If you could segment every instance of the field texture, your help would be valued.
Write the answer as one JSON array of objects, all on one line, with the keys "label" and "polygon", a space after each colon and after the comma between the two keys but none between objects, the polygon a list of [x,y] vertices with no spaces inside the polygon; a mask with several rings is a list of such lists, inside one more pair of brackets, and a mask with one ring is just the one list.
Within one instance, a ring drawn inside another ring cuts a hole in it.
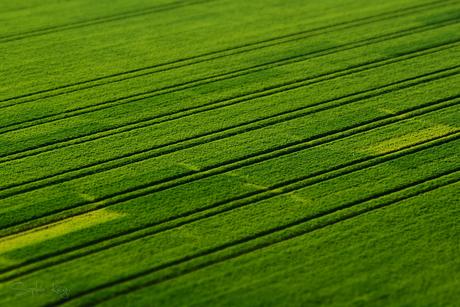
[{"label": "field texture", "polygon": [[307,0],[155,0],[0,0],[0,307],[106,306],[460,306],[460,1],[444,0]]}]

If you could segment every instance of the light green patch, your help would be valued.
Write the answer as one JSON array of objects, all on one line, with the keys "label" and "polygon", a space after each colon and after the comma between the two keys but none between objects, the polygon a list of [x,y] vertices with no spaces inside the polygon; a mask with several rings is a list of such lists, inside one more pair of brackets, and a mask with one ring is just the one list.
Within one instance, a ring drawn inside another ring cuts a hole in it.
[{"label": "light green patch", "polygon": [[86,200],[91,201],[91,202],[95,200],[95,199],[96,198],[91,195],[83,193],[78,193],[80,196]]},{"label": "light green patch", "polygon": [[35,244],[86,228],[125,216],[124,214],[113,212],[106,209],[103,209],[96,211],[62,221],[49,225],[41,227],[15,235],[0,239],[0,253],[6,253],[30,245]]},{"label": "light green patch", "polygon": [[196,171],[200,171],[201,169],[197,166],[191,164],[185,163],[177,163],[185,167],[186,168]]},{"label": "light green patch", "polygon": [[0,257],[0,267],[7,267],[14,266],[20,263],[20,261],[4,257]]},{"label": "light green patch", "polygon": [[385,113],[390,114],[395,114],[397,113],[393,110],[385,108],[377,108],[377,110],[378,110]]},{"label": "light green patch", "polygon": [[294,193],[295,192],[292,192],[285,194],[290,197],[296,201],[297,202],[299,201],[305,203],[310,203],[310,200],[307,199],[299,196]]},{"label": "light green patch", "polygon": [[250,183],[246,183],[245,186],[262,190],[268,190],[268,187],[260,185]]},{"label": "light green patch", "polygon": [[390,152],[405,147],[414,145],[424,141],[432,139],[437,137],[441,137],[453,132],[460,131],[460,129],[455,127],[439,124],[425,122],[424,120],[416,120],[419,122],[427,124],[427,127],[412,131],[407,131],[407,133],[402,135],[396,136],[378,143],[374,146],[363,149],[365,150],[360,150],[361,153],[373,155],[376,154],[380,154]]}]

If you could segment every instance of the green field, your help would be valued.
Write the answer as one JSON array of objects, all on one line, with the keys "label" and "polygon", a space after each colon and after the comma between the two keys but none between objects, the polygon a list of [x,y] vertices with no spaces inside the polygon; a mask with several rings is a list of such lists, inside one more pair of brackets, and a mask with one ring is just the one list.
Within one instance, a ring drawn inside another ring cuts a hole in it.
[{"label": "green field", "polygon": [[321,1],[163,0],[0,0],[0,307],[172,306],[460,306],[460,0],[325,0]]}]

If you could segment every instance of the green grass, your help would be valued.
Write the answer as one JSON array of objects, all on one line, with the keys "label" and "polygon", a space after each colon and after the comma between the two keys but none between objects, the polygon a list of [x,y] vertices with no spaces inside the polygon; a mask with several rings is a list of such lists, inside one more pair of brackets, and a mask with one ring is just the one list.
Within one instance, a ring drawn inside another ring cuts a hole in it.
[{"label": "green grass", "polygon": [[[456,1],[324,1],[308,4],[303,1],[160,1],[153,4],[146,1],[30,1],[0,2],[0,46],[0,306],[455,306],[458,300],[459,251],[457,218],[460,201],[460,3]],[[27,287],[43,286],[46,292],[17,296],[11,285],[20,283]],[[51,292],[52,284],[73,289],[67,294]]]}]

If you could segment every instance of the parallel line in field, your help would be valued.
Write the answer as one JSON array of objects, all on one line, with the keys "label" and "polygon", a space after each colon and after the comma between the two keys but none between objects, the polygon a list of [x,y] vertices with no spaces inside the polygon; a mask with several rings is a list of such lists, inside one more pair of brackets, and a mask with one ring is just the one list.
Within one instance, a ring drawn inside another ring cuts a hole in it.
[{"label": "parallel line in field", "polygon": [[[384,35],[364,40],[357,42],[329,48],[302,55],[291,57],[230,72],[200,79],[197,79],[183,83],[165,87],[151,91],[136,94],[90,106],[78,108],[55,114],[51,114],[0,127],[0,134],[16,131],[52,122],[117,106],[138,101],[144,99],[172,93],[195,87],[235,78],[253,73],[284,66],[324,56],[365,46],[369,46],[373,44],[405,36],[451,25],[459,22],[457,18],[437,24],[419,27],[416,27],[416,31],[409,29],[405,31]],[[223,102],[242,97],[259,93],[261,91],[256,91],[251,93],[228,98],[220,101],[207,103],[199,106],[188,108],[151,117],[138,121],[129,123],[116,127],[96,132],[101,133],[133,125],[138,126],[141,122],[148,126],[148,122],[175,115],[177,117],[182,112],[188,113],[193,112],[201,112],[201,109],[209,107]],[[431,48],[455,48],[458,41],[447,43]],[[371,62],[360,65],[356,65],[348,69],[352,69],[378,62]],[[81,136],[62,140],[67,141],[91,135],[91,134]],[[318,78],[328,75],[324,74],[312,78]],[[328,73],[331,74],[338,73],[339,71]],[[290,83],[286,83],[280,86],[285,86]],[[292,82],[299,82],[298,79]],[[380,61],[389,60],[388,58]]]},{"label": "parallel line in field", "polygon": [[[8,269],[0,270],[0,274],[4,274],[29,265],[38,264],[45,259],[48,262],[41,266],[37,266],[25,271],[12,275],[0,279],[0,283],[10,281],[16,278],[20,277],[58,265],[119,246],[137,240],[208,218],[217,216],[222,213],[226,212],[281,195],[285,195],[309,186],[317,184],[372,167],[438,146],[455,141],[460,139],[460,133],[456,132],[448,136],[443,136],[423,141],[417,144],[408,146],[389,152],[369,157],[362,158],[358,160],[343,164],[327,170],[314,173],[298,178],[274,185],[265,190],[260,190],[222,201],[216,203],[204,208],[200,208],[193,211],[186,212],[174,217],[120,233],[89,242],[54,253],[41,256],[15,266],[9,267]],[[64,256],[69,253],[77,252],[84,248],[92,247],[104,241],[105,246],[95,248],[88,251],[83,251],[76,255],[71,255],[64,259],[57,259],[50,263],[49,258]],[[114,242],[108,242],[117,239],[120,241]],[[163,226],[161,229],[155,229],[159,226]]]},{"label": "parallel line in field", "polygon": [[[213,166],[190,175],[183,175],[180,179],[172,178],[167,182],[163,180],[123,191],[112,195],[100,198],[94,201],[87,201],[81,204],[74,205],[70,208],[60,209],[54,212],[50,212],[38,218],[33,218],[14,225],[15,228],[11,231],[11,225],[0,229],[5,230],[0,238],[10,236],[21,232],[52,223],[118,204],[124,202],[161,191],[199,180],[228,172],[242,167],[256,164],[260,162],[266,161],[286,155],[342,139],[378,128],[402,121],[412,119],[416,117],[458,105],[460,101],[455,102],[450,102],[443,105],[441,101],[438,106],[428,106],[424,110],[420,110],[389,116],[383,119],[370,120],[369,123],[361,123],[342,131],[331,134],[330,133],[313,137],[307,142],[298,142],[294,145],[282,146],[244,157],[244,159],[237,159],[236,162],[227,161],[221,165]],[[15,229],[21,227],[19,231]]]},{"label": "parallel line in field", "polygon": [[[375,43],[418,33],[447,26],[458,23],[457,18],[452,19],[444,20],[437,23],[415,27],[401,31],[391,33],[382,35],[352,43],[349,43],[338,46],[328,48],[309,53],[281,59],[263,64],[256,65],[246,68],[233,71],[227,73],[190,81],[172,86],[157,89],[154,91],[160,91],[190,84],[195,82],[209,80],[216,78],[223,77],[240,72],[245,72],[252,69],[259,69],[255,71],[262,71],[271,68],[307,60],[302,58],[312,55],[337,49],[348,46],[354,46],[333,52],[317,55],[315,57],[333,54],[337,52],[370,45]],[[306,37],[296,38],[281,42],[236,52],[231,54],[220,55],[215,57],[200,60],[184,65],[160,69],[152,72],[147,72],[124,78],[90,85],[46,96],[42,96],[36,99],[27,100],[1,106],[0,109],[6,108],[30,102],[34,102],[43,99],[88,89],[96,87],[123,81],[152,74],[171,70],[209,61],[234,55],[283,44],[316,36],[325,34],[324,32]],[[146,94],[153,93],[153,91],[149,91],[144,93],[141,93],[117,99],[127,99]],[[361,43],[366,42],[381,39],[380,41],[359,45]],[[150,67],[140,69],[140,71],[151,69]],[[390,38],[382,39],[390,36],[394,36]],[[46,91],[54,91],[60,88]],[[92,81],[86,81],[85,84]],[[291,60],[293,62],[286,63]],[[14,98],[3,101],[15,99]],[[122,75],[131,73],[129,72]],[[409,32],[411,33],[405,34],[403,34]],[[67,89],[69,86],[65,86]]]},{"label": "parallel line in field", "polygon": [[[172,273],[171,276],[158,278],[143,284],[142,286],[137,285],[129,287],[123,291],[104,299],[97,301],[100,303],[124,294],[149,286],[160,283],[172,278],[177,278],[187,274],[220,262],[226,261],[242,255],[257,251],[277,243],[283,242],[314,231],[379,209],[429,192],[437,189],[443,187],[460,182],[460,178],[454,178],[448,179],[442,178],[451,175],[455,175],[460,172],[460,167],[444,173],[426,178],[402,187],[379,193],[370,197],[343,205],[309,217],[300,219],[296,221],[261,232],[255,235],[223,244],[219,246],[206,249],[200,251],[173,261],[167,262],[146,270],[93,288],[74,295],[66,301],[61,300],[45,306],[49,307],[61,305],[92,293],[149,275],[153,273],[183,264],[196,259],[214,254],[220,251],[235,247],[245,243],[260,239],[275,233],[288,230],[296,226],[300,226],[309,222],[314,222],[324,217],[328,217],[343,210],[350,209],[371,201],[377,201],[385,197],[394,197],[394,199],[384,200],[377,204],[368,208],[364,208],[349,212],[330,221],[307,230],[298,230],[292,234],[288,234],[280,238],[270,240],[248,247],[247,250],[239,251],[232,255],[219,259],[203,263],[195,267],[188,268],[184,268],[182,272]],[[417,189],[418,186],[432,182],[431,186],[422,187]],[[399,192],[408,191],[406,195],[393,195]],[[445,179],[447,182],[436,183],[436,179]]]},{"label": "parallel line in field", "polygon": [[[15,189],[15,190],[0,194],[0,199],[27,192],[58,183],[84,177],[92,174],[99,173],[120,167],[125,165],[143,161],[152,158],[197,146],[214,141],[221,140],[239,134],[261,129],[265,127],[301,117],[311,114],[338,107],[358,101],[374,97],[394,91],[396,91],[458,74],[459,72],[448,69],[403,80],[372,89],[317,103],[309,106],[301,107],[248,122],[242,123],[210,132],[183,140],[176,141],[122,156],[79,167],[74,169],[36,179],[1,187],[0,192]],[[458,98],[458,96],[454,96],[443,100],[438,100],[437,103]],[[26,185],[34,185],[27,188],[20,188]],[[115,165],[106,165],[111,163],[115,163]],[[350,99],[346,101],[340,101],[345,99]],[[74,174],[76,171],[81,173]]]},{"label": "parallel line in field", "polygon": [[[35,99],[18,102],[21,103],[31,102],[72,92],[93,87],[121,81],[154,73],[166,71],[212,60],[265,48],[311,37],[325,34],[341,30],[368,24],[384,20],[412,14],[412,12],[401,14],[401,11],[393,11],[382,15],[395,14],[397,15],[385,18],[374,20],[360,24],[347,26],[342,28],[301,37],[290,39],[285,41],[277,42],[278,40],[282,40],[291,37],[307,34],[329,28],[357,22],[363,19],[359,19],[348,22],[325,27],[326,28],[318,28],[277,37],[257,42],[212,52],[200,55],[155,65],[110,75],[76,83],[55,88],[1,100],[0,103],[32,96],[86,84],[111,78],[123,76],[152,69],[159,68],[169,65],[172,65],[197,59],[197,61],[176,66],[169,67],[156,71],[144,73],[137,75],[100,84],[90,85],[89,87],[81,88]],[[427,27],[432,27],[450,20],[440,22],[414,28],[407,30],[401,31],[401,33],[411,30]],[[16,104],[0,106],[0,109],[3,108],[16,105]],[[376,15],[364,19],[365,20],[372,18],[380,17],[380,15]],[[236,52],[228,54],[221,54],[223,53],[237,50]],[[243,48],[256,46],[256,47],[248,49]],[[205,58],[205,57],[216,55],[215,57]],[[274,44],[269,42],[275,41]],[[446,0],[449,2],[452,0]],[[271,44],[263,45],[267,43]]]},{"label": "parallel line in field", "polygon": [[[331,215],[332,221],[328,220],[327,222],[320,225],[315,225],[307,230],[295,230],[294,234],[283,234],[280,238],[276,239],[268,238],[266,242],[256,243],[256,247],[242,247],[242,251],[238,250],[225,258],[211,259],[211,261],[205,258],[205,263],[194,265],[190,268],[184,268],[178,272],[170,273],[165,277],[157,278],[146,283],[142,283],[141,288],[165,281],[169,279],[176,278],[212,265],[221,262],[229,260],[251,252],[256,251],[275,244],[286,241],[291,239],[334,224],[359,216],[363,214],[372,212],[376,210],[416,196],[460,181],[460,179],[449,179],[448,183],[443,182],[441,183],[435,182],[434,186],[419,188],[423,192],[417,191],[416,195],[411,190],[408,195],[396,196],[396,200],[385,200],[382,202],[371,208],[366,208],[348,213],[344,216],[339,217],[335,217],[334,213],[336,213],[341,210],[345,210],[361,204],[394,194],[411,188],[418,188],[418,186],[441,178],[445,176],[451,175],[460,171],[460,168],[438,175],[427,178],[424,179],[401,188],[394,189],[377,194],[363,200],[360,200],[319,214],[315,216],[298,220],[294,222],[265,231],[258,234],[231,242],[215,247],[200,251],[192,255],[186,256],[180,259],[172,261],[131,276],[108,283],[83,292],[71,298],[76,300],[86,295],[94,293],[94,292],[106,289],[112,286],[121,284],[128,281],[134,280],[138,278],[146,276],[155,272],[183,264],[196,259],[215,254],[223,250],[238,247],[242,244],[263,238],[270,235],[278,232],[287,230],[293,227],[301,225],[309,222],[318,220],[324,217],[327,217]],[[102,298],[98,303],[110,300],[115,297],[129,293],[135,290],[132,286],[128,286],[128,288],[123,289],[112,297],[108,298]],[[438,110],[456,105],[459,103],[457,102],[446,107],[438,108],[422,114],[427,114]],[[351,165],[367,162],[371,158],[364,158],[364,161],[353,162]],[[65,304],[67,301],[62,301],[57,303],[50,303],[54,306]],[[457,131],[449,137],[459,139]],[[422,142],[418,145],[433,141],[433,139],[431,140]],[[354,170],[349,173],[366,169],[364,168]],[[336,169],[326,171],[328,174]],[[444,136],[439,138],[445,139],[447,137]],[[377,163],[378,164],[388,161],[389,159],[385,161]],[[196,221],[194,219],[193,221],[185,223],[186,224]],[[343,174],[340,175],[332,178],[343,176]],[[271,197],[282,195],[282,194],[278,194]],[[344,132],[347,130],[340,130],[340,132]],[[268,192],[264,190],[259,193]],[[373,128],[366,131],[369,131],[378,127]],[[76,259],[75,257],[67,261]],[[418,106],[416,110],[421,109]],[[203,217],[197,220],[205,219]],[[114,246],[122,245],[120,243]],[[434,106],[430,102],[430,106]],[[322,136],[314,136],[316,138]],[[382,155],[386,157],[388,154]],[[332,179],[328,177],[326,180]],[[276,187],[272,187],[269,189],[273,189]],[[179,226],[169,228],[172,229]],[[255,195],[251,194],[252,198]],[[252,201],[249,205],[255,202]],[[405,118],[401,120],[408,120]],[[393,152],[389,154],[396,154]],[[168,230],[170,229],[161,230],[164,231]],[[339,168],[342,169],[343,165]],[[317,176],[324,174],[314,175]],[[453,98],[459,98],[457,96]],[[419,116],[421,114],[413,116]],[[412,148],[413,146],[407,147]],[[427,75],[432,75],[432,73]],[[348,165],[344,167],[351,166]],[[308,178],[312,176],[311,174]],[[118,234],[115,238],[119,236]],[[200,178],[195,180],[202,179]],[[140,229],[144,230],[145,228]],[[101,250],[94,252],[95,253]],[[42,269],[49,268],[47,267]],[[401,121],[399,120],[395,122]],[[314,147],[319,145],[315,145]],[[211,216],[217,215],[215,214]]]},{"label": "parallel line in field", "polygon": [[[70,146],[84,143],[112,136],[118,134],[155,125],[222,108],[246,102],[254,99],[266,97],[283,92],[296,89],[325,81],[327,81],[372,69],[418,57],[456,47],[458,43],[447,43],[445,49],[435,47],[424,51],[419,55],[417,50],[414,54],[407,54],[390,59],[370,63],[366,66],[361,65],[357,68],[352,68],[330,73],[300,81],[291,82],[286,85],[277,86],[264,90],[231,98],[213,102],[206,106],[200,106],[187,111],[168,114],[139,121],[133,124],[123,125],[87,135],[50,142],[36,147],[30,147],[24,150],[13,152],[0,156],[0,164],[11,161]],[[457,68],[457,66],[451,68],[412,78],[413,79]],[[127,155],[130,156],[156,149],[159,147],[145,150]],[[178,142],[174,142],[169,144],[159,146],[162,147],[173,145]],[[316,106],[320,104],[331,102],[325,101],[308,107]],[[231,129],[247,124],[241,124],[226,129]],[[128,156],[125,155],[115,159],[126,158]],[[195,139],[198,137],[194,137],[190,139]],[[108,162],[104,160],[102,163]],[[2,188],[0,191],[6,189]],[[335,100],[344,98],[342,97]],[[348,96],[356,95],[354,94]]]},{"label": "parallel line in field", "polygon": [[[371,213],[377,210],[420,195],[460,182],[460,179],[451,179],[446,183],[431,187],[427,187],[421,192],[401,197],[395,200],[384,202],[371,208],[363,209],[357,212],[351,212],[347,215],[343,217],[339,217],[334,220],[311,228],[305,231],[299,231],[294,234],[288,235],[281,239],[276,239],[271,242],[261,243],[257,247],[248,249],[222,259],[216,259],[189,269],[185,268],[182,272],[174,273],[167,276],[140,285],[132,286],[114,295],[107,296],[105,299],[99,300],[96,304],[111,300],[119,296],[127,294],[174,278],[178,278],[185,275],[224,261],[230,260],[249,253],[254,252],[278,243],[284,242],[289,240],[315,231],[362,215],[367,213]],[[259,235],[244,239],[212,249],[162,265],[145,272],[121,279],[95,288],[72,297],[72,300],[125,282],[131,281],[144,276],[175,266],[188,262],[197,258],[207,256],[232,247],[265,237],[266,236],[297,226],[310,222],[314,222],[324,217],[328,217],[341,210],[345,210],[359,205],[363,203],[352,204],[345,208],[341,208],[331,213],[326,213],[307,219],[301,220],[297,222],[262,233]],[[66,302],[60,301],[58,303],[48,306],[59,306]],[[448,176],[449,174],[443,175]]]},{"label": "parallel line in field", "polygon": [[[147,121],[155,120],[171,116],[175,118],[200,113],[207,110],[211,110],[238,103],[231,100],[240,99],[253,95],[268,96],[265,94],[275,94],[279,92],[284,91],[283,87],[287,87],[288,90],[291,85],[295,88],[297,83],[307,82],[316,83],[333,78],[344,76],[356,72],[352,70],[364,70],[386,65],[399,61],[395,59],[407,57],[412,58],[453,48],[458,46],[459,40],[438,45],[434,47],[424,48],[391,58],[385,58],[358,65],[355,65],[348,68],[334,71],[314,77],[286,82],[280,85],[276,85],[249,93],[244,94],[203,104],[199,106],[187,108],[177,111],[167,113],[149,118]],[[22,122],[4,126],[0,130],[0,134],[11,132],[54,122],[122,105],[138,101],[144,99],[172,93],[186,89],[204,85],[253,73],[253,71],[249,71],[244,73],[231,73],[231,75],[214,78],[210,80],[198,81],[194,84],[195,81],[180,86],[151,91],[145,93],[133,95],[123,98],[114,99],[100,104],[84,107],[62,112],[56,115],[46,115],[41,117],[28,120]],[[377,64],[386,61],[390,63]],[[367,67],[367,66],[377,65],[374,67]],[[417,54],[411,57],[409,55]],[[300,58],[299,62],[304,60]],[[277,87],[280,90],[276,91]],[[339,76],[332,76],[335,74]]]},{"label": "parallel line in field", "polygon": [[[417,80],[414,82],[395,89],[388,89],[392,84],[378,88],[319,103],[316,106],[325,105],[315,110],[309,110],[315,106],[307,106],[284,112],[283,114],[277,114],[261,119],[255,120],[251,123],[245,123],[237,125],[236,128],[244,128],[236,131],[229,131],[229,127],[216,131],[210,132],[204,135],[194,137],[189,140],[179,141],[152,149],[145,150],[140,153],[129,154],[127,158],[137,157],[127,161],[126,160],[118,161],[122,158],[115,158],[108,161],[93,163],[93,165],[85,166],[72,170],[49,176],[20,183],[13,186],[3,187],[2,191],[32,184],[43,183],[28,188],[4,193],[0,198],[4,198],[48,186],[58,183],[84,177],[92,174],[99,173],[120,167],[125,165],[143,161],[149,159],[177,151],[182,150],[225,138],[259,129],[285,121],[294,119],[315,113],[334,108],[358,101],[378,96],[392,91],[399,90],[427,82],[457,74],[458,73],[454,72],[445,76],[437,76],[428,80],[417,78],[409,78]],[[442,102],[458,98],[458,96],[453,96],[446,99],[438,100],[436,103]],[[86,173],[82,173],[74,174],[68,177],[62,177],[77,171],[82,171],[86,169]],[[100,166],[104,163],[109,164],[112,162],[118,162],[118,164]],[[188,141],[195,141],[195,143],[187,144],[182,144]],[[151,152],[162,148],[163,152]],[[352,97],[362,94],[367,94],[362,97]],[[406,80],[394,83],[397,85],[408,80]],[[352,99],[340,102],[339,100],[350,98]],[[202,140],[200,139],[210,136],[212,137],[208,139]],[[176,145],[180,148],[167,148]],[[50,179],[55,181],[43,182]],[[87,169],[95,166],[96,169]],[[281,116],[286,116],[286,118],[278,118]],[[419,106],[423,108],[427,104]],[[334,105],[335,100],[339,102]],[[145,156],[137,156],[142,154]],[[326,105],[328,103],[332,105]]]},{"label": "parallel line in field", "polygon": [[191,5],[210,2],[215,0],[196,0],[192,1],[178,1],[167,4],[155,6],[147,9],[144,9],[128,13],[124,13],[106,17],[102,17],[91,20],[78,22],[66,25],[56,26],[38,30],[35,30],[18,34],[13,34],[1,37],[0,38],[0,44],[24,39],[34,37],[75,29],[81,28],[98,24],[126,19],[128,18],[137,17],[149,14],[185,7]]}]

